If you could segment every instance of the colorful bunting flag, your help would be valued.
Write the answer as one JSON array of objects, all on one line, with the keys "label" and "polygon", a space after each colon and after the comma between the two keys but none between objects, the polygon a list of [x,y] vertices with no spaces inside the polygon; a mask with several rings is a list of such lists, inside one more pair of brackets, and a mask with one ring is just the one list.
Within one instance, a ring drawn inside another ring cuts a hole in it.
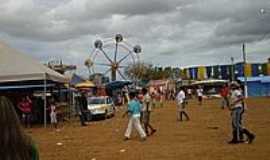
[{"label": "colorful bunting flag", "polygon": [[206,67],[202,66],[201,66],[199,67],[198,68],[198,75],[197,76],[199,80],[204,80],[206,77]]},{"label": "colorful bunting flag", "polygon": [[244,72],[244,76],[251,77],[252,75],[252,69],[251,64],[245,64]]}]

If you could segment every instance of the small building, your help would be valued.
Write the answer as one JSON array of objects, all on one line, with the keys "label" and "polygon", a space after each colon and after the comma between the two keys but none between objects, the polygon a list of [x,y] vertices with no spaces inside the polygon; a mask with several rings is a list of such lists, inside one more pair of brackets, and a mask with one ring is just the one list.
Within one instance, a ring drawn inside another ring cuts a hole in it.
[{"label": "small building", "polygon": [[163,91],[167,89],[169,85],[169,80],[150,80],[147,85],[149,88],[151,93],[152,92],[153,92],[154,89],[159,89],[157,90]]},{"label": "small building", "polygon": [[[270,96],[270,76],[261,76],[259,77],[248,77],[247,80],[247,84],[248,96],[251,97],[268,96]],[[243,77],[239,77],[238,79],[243,83],[244,83],[245,78]]]}]

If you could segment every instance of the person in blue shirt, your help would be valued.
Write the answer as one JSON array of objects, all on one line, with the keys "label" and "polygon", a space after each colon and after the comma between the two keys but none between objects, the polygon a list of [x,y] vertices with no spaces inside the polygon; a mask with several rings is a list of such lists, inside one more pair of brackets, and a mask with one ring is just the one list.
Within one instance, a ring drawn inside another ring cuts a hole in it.
[{"label": "person in blue shirt", "polygon": [[140,135],[142,141],[146,140],[146,134],[141,125],[140,121],[141,105],[139,101],[134,97],[136,97],[134,92],[130,92],[129,96],[130,98],[130,102],[128,104],[128,108],[123,117],[128,114],[129,118],[128,126],[125,133],[125,140],[129,140],[132,132],[133,127],[135,127],[135,128]]}]

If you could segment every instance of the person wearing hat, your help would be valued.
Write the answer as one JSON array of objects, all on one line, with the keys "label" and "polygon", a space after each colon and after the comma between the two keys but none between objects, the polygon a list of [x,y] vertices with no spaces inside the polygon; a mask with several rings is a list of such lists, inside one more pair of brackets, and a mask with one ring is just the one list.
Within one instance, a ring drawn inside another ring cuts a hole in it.
[{"label": "person wearing hat", "polygon": [[245,128],[242,127],[242,121],[241,123],[243,110],[244,108],[243,104],[244,100],[244,97],[240,88],[240,86],[238,83],[234,82],[232,82],[230,86],[231,88],[231,103],[229,108],[231,111],[232,121],[232,125],[233,133],[232,131],[233,137],[229,144],[236,144],[242,142],[244,142],[240,139],[242,134],[245,134],[247,137],[248,143],[252,143],[255,138],[255,135],[251,133]]}]

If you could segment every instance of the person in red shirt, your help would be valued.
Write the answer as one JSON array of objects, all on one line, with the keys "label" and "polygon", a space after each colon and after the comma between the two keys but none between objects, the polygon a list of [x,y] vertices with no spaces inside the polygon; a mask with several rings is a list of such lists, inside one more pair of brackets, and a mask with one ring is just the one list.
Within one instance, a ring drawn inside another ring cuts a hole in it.
[{"label": "person in red shirt", "polygon": [[25,126],[26,127],[30,128],[31,126],[31,116],[33,105],[31,99],[30,100],[29,96],[25,96],[27,97],[23,97],[21,102],[19,102],[18,107],[19,109],[22,113],[22,120]]},{"label": "person in red shirt", "polygon": [[222,100],[221,107],[223,110],[225,106],[228,107],[229,107],[229,88],[227,84],[224,84],[220,92],[220,93]]}]

